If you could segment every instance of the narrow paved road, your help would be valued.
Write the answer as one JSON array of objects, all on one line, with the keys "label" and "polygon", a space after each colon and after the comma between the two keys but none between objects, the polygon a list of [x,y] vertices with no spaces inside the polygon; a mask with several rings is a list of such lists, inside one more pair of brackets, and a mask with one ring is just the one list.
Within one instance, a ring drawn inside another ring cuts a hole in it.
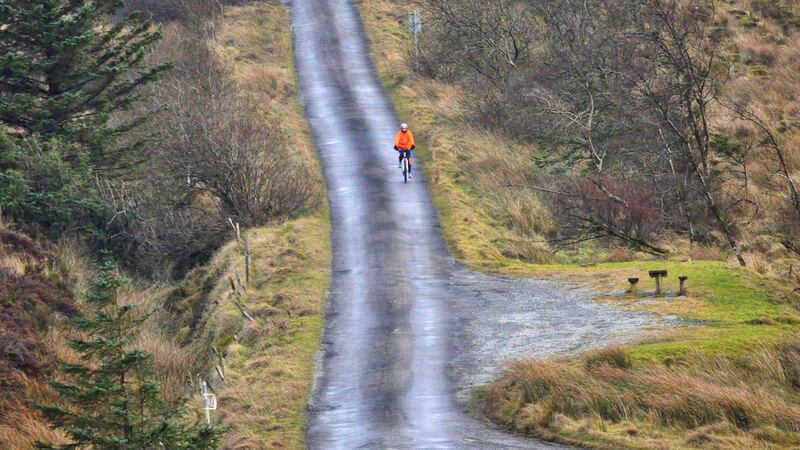
[{"label": "narrow paved road", "polygon": [[390,144],[400,122],[373,71],[358,11],[351,0],[290,0],[297,68],[307,115],[323,165],[328,187],[333,234],[333,276],[320,369],[312,402],[308,436],[309,446],[318,449],[400,448],[553,448],[547,444],[511,436],[488,428],[463,413],[463,394],[472,384],[486,380],[505,356],[529,353],[540,354],[575,349],[616,336],[647,321],[644,317],[628,316],[591,303],[587,294],[552,283],[501,278],[472,273],[459,266],[449,255],[422,174],[404,185]]}]

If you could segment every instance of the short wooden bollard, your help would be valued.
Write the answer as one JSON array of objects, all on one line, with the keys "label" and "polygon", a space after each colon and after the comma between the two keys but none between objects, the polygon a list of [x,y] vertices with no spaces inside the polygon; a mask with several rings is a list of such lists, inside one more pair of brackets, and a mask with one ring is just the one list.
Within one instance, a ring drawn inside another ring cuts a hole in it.
[{"label": "short wooden bollard", "polygon": [[681,296],[686,296],[687,292],[686,281],[689,278],[686,276],[679,276],[679,290],[678,295]]},{"label": "short wooden bollard", "polygon": [[656,286],[656,290],[655,295],[662,295],[661,283],[661,279],[667,276],[667,270],[654,270],[649,272],[649,276],[655,279]]},{"label": "short wooden bollard", "polygon": [[629,288],[628,293],[635,295],[638,293],[638,289],[637,285],[639,281],[639,278],[628,278],[628,282],[630,283],[630,287]]}]

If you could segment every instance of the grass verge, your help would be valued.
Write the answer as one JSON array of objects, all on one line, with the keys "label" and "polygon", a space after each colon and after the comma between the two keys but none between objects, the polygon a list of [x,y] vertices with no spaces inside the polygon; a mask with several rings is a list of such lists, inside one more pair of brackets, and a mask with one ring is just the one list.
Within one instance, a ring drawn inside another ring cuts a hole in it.
[{"label": "grass verge", "polygon": [[[778,418],[782,414],[793,418],[800,401],[800,390],[786,375],[796,370],[794,356],[785,356],[786,348],[794,348],[799,318],[793,294],[778,282],[721,261],[718,252],[699,247],[687,249],[685,261],[633,261],[630,253],[589,246],[558,259],[549,254],[542,237],[554,226],[542,199],[530,191],[505,188],[501,184],[535,184],[541,177],[531,160],[537,148],[519,145],[496,133],[472,130],[462,118],[460,87],[416,76],[410,68],[410,45],[404,8],[392,0],[378,0],[359,3],[377,71],[403,120],[409,122],[418,139],[418,155],[426,165],[426,174],[450,250],[460,260],[474,269],[523,276],[548,276],[593,287],[600,292],[624,291],[628,277],[640,277],[642,289],[653,289],[647,270],[667,269],[669,288],[676,289],[678,275],[689,276],[690,295],[682,298],[644,298],[620,295],[601,295],[597,300],[683,319],[681,325],[661,331],[629,347],[553,361],[520,361],[511,366],[505,376],[481,390],[485,413],[502,425],[525,433],[576,444],[609,448],[764,447],[796,444],[796,423]],[[590,361],[618,352],[627,365],[599,370]],[[709,400],[695,412],[692,400]],[[616,261],[581,265],[573,261]],[[785,375],[768,382],[769,376]],[[753,405],[761,401],[768,409]]]},{"label": "grass verge", "polygon": [[[213,298],[224,299],[205,319],[202,342],[211,342],[224,356],[226,381],[219,395],[218,417],[231,428],[225,439],[223,449],[305,448],[306,406],[313,378],[314,352],[318,349],[323,326],[324,299],[330,278],[329,224],[327,210],[323,209],[276,226],[250,230],[245,234],[252,252],[251,284],[241,301],[254,321],[245,320],[230,297],[230,275],[238,269],[241,275],[242,258],[235,244],[231,244],[218,256],[225,272],[213,289]],[[287,8],[278,1],[266,1],[226,8],[223,26],[218,35],[217,52],[233,72],[233,77],[244,95],[257,99],[263,107],[262,116],[272,126],[278,125],[286,131],[298,158],[314,169],[317,183],[322,190],[322,176],[297,94],[297,83],[292,61],[291,36]]]},{"label": "grass verge", "polygon": [[[215,357],[206,370],[218,395],[219,407],[213,417],[229,427],[222,448],[253,449],[280,448],[304,448],[305,409],[313,378],[314,352],[318,349],[323,324],[324,298],[329,282],[330,250],[328,244],[329,226],[326,212],[320,212],[275,226],[250,230],[245,235],[251,250],[251,284],[244,287],[242,296],[233,295],[230,282],[238,277],[245,284],[241,248],[235,241],[225,246],[206,267],[194,271],[173,296],[170,310],[181,312],[185,317],[180,322],[190,324],[178,332],[197,355],[212,353],[212,346],[220,352],[225,379],[220,379],[211,368],[219,362]],[[253,320],[246,319],[234,301],[238,303]]]},{"label": "grass verge", "polygon": [[[249,230],[244,234],[251,252],[250,284],[246,285],[241,243],[232,242],[223,247],[209,264],[192,272],[166,303],[174,320],[185,325],[176,332],[177,339],[204,364],[196,370],[209,375],[220,404],[213,417],[229,427],[221,448],[252,449],[281,448],[304,448],[306,405],[313,378],[314,352],[318,349],[323,325],[324,298],[330,279],[329,219],[323,207],[280,224]],[[256,100],[261,118],[271,127],[280,127],[285,131],[297,158],[310,167],[316,178],[315,182],[322,191],[322,176],[296,91],[297,85],[291,58],[291,40],[288,11],[279,1],[263,1],[227,7],[214,47],[221,60],[228,68],[242,95]],[[239,295],[232,291],[231,284],[239,286],[238,278],[244,286],[237,288]],[[214,368],[216,364],[224,370],[224,380]],[[245,311],[253,320],[247,319],[241,311]]]}]

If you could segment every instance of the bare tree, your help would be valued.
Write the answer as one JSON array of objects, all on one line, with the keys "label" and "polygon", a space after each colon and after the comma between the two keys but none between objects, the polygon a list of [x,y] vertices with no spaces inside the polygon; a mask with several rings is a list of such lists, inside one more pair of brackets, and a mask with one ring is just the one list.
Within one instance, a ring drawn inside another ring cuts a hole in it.
[{"label": "bare tree", "polygon": [[624,77],[631,81],[634,90],[646,99],[664,127],[676,140],[676,145],[697,182],[695,187],[741,266],[745,263],[735,235],[733,217],[720,202],[717,194],[720,183],[716,183],[710,170],[711,131],[710,127],[712,108],[719,103],[723,87],[730,78],[730,65],[721,56],[723,45],[707,34],[706,20],[711,12],[710,8],[692,7],[676,0],[639,0],[638,14],[632,31],[628,36],[633,47],[638,47],[630,70],[620,69]]},{"label": "bare tree", "polygon": [[761,158],[761,162],[767,169],[767,173],[778,180],[776,191],[782,193],[781,197],[783,205],[777,216],[777,220],[773,227],[772,233],[778,237],[786,249],[800,256],[800,192],[788,163],[787,150],[784,146],[780,133],[771,126],[772,121],[767,120],[754,110],[741,103],[729,102],[724,105],[740,120],[755,127],[758,133],[756,138],[758,148],[766,150],[769,157]]},{"label": "bare tree", "polygon": [[232,96],[219,100],[213,99],[207,103],[175,105],[168,115],[169,125],[165,131],[167,144],[163,162],[170,167],[172,173],[189,177],[190,190],[200,193],[206,192],[218,200],[224,211],[246,226],[259,226],[274,220],[282,219],[304,208],[314,206],[318,196],[314,179],[305,162],[294,155],[281,131],[267,126],[256,118],[254,106],[245,100]]},{"label": "bare tree", "polygon": [[[507,82],[512,72],[525,62],[529,56],[529,49],[534,41],[534,35],[530,26],[534,19],[526,2],[518,0],[500,0],[489,2],[478,0],[428,0],[417,2],[423,12],[432,31],[424,33],[422,45],[429,59],[440,60],[461,67],[469,67],[473,72],[481,75],[483,80],[499,87]],[[444,63],[431,62],[440,65]],[[444,41],[447,45],[441,46]]]},{"label": "bare tree", "polygon": [[[591,11],[582,0],[562,2],[539,2],[554,47],[545,66],[555,67],[559,75],[555,81],[536,77],[546,95],[536,95],[535,109],[558,119],[544,121],[551,130],[564,130],[564,137],[549,155],[573,167],[581,161],[588,162],[595,173],[638,178],[645,184],[649,178],[655,180],[657,195],[675,198],[693,236],[697,219],[690,205],[694,196],[701,201],[739,262],[744,265],[735,230],[736,207],[746,199],[723,195],[723,186],[731,187],[732,179],[725,176],[729,171],[712,170],[712,166],[740,155],[717,154],[712,158],[711,116],[729,76],[729,65],[720,57],[724,45],[706,34],[709,8],[691,8],[676,0],[632,0],[621,2],[594,1]],[[661,208],[665,215],[672,215],[662,199]],[[609,192],[609,199],[622,197]],[[562,62],[553,62],[560,53]]]},{"label": "bare tree", "polygon": [[224,229],[229,217],[246,227],[259,226],[282,220],[305,209],[315,208],[320,200],[319,181],[309,165],[291,146],[279,124],[273,124],[264,116],[270,113],[242,97],[235,87],[228,72],[217,60],[207,43],[207,29],[173,23],[164,29],[168,36],[153,57],[175,62],[175,69],[161,82],[150,89],[152,101],[148,107],[159,111],[147,132],[152,134],[154,144],[148,149],[146,167],[124,185],[101,182],[103,195],[114,207],[115,213],[108,227],[115,231],[114,242],[122,261],[146,275],[180,276],[197,264],[207,260],[228,236]]}]

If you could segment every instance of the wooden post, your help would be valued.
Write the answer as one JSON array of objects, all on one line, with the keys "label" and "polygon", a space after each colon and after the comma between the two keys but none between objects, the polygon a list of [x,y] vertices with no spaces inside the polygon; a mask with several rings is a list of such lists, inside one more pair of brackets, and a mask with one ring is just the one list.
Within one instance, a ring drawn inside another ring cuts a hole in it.
[{"label": "wooden post", "polygon": [[630,283],[630,287],[628,291],[628,293],[635,295],[638,294],[638,289],[637,285],[639,281],[639,278],[628,278],[628,282]]},{"label": "wooden post", "polygon": [[230,217],[229,216],[228,221],[233,231],[235,235],[236,233],[236,227],[234,223]]},{"label": "wooden post", "polygon": [[215,365],[215,370],[218,375],[223,382],[227,381],[226,380],[223,370],[221,367],[222,366],[217,365],[216,367]]},{"label": "wooden post", "polygon": [[662,291],[661,284],[662,278],[667,276],[667,270],[654,270],[649,272],[649,276],[655,279],[656,286],[656,290],[655,295],[662,295]]},{"label": "wooden post", "polygon": [[234,296],[232,299],[235,305],[242,315],[244,317],[249,321],[254,321],[254,319],[245,309],[243,305],[242,306]]},{"label": "wooden post", "polygon": [[254,318],[246,311],[244,307],[236,298],[243,298],[242,294],[237,289],[232,277],[229,277],[230,284],[232,289],[231,298],[234,304],[239,310],[243,317],[250,321],[254,321]]},{"label": "wooden post", "polygon": [[250,268],[251,258],[249,250],[249,246],[246,239],[242,238],[242,241],[244,245],[244,252],[245,274],[245,282],[246,286],[250,287]]},{"label": "wooden post", "polygon": [[246,289],[244,285],[242,284],[241,279],[237,271],[235,274],[237,286],[243,293],[246,293]]},{"label": "wooden post", "polygon": [[678,296],[686,296],[687,292],[686,283],[685,283],[688,278],[687,276],[679,276],[679,289]]}]

